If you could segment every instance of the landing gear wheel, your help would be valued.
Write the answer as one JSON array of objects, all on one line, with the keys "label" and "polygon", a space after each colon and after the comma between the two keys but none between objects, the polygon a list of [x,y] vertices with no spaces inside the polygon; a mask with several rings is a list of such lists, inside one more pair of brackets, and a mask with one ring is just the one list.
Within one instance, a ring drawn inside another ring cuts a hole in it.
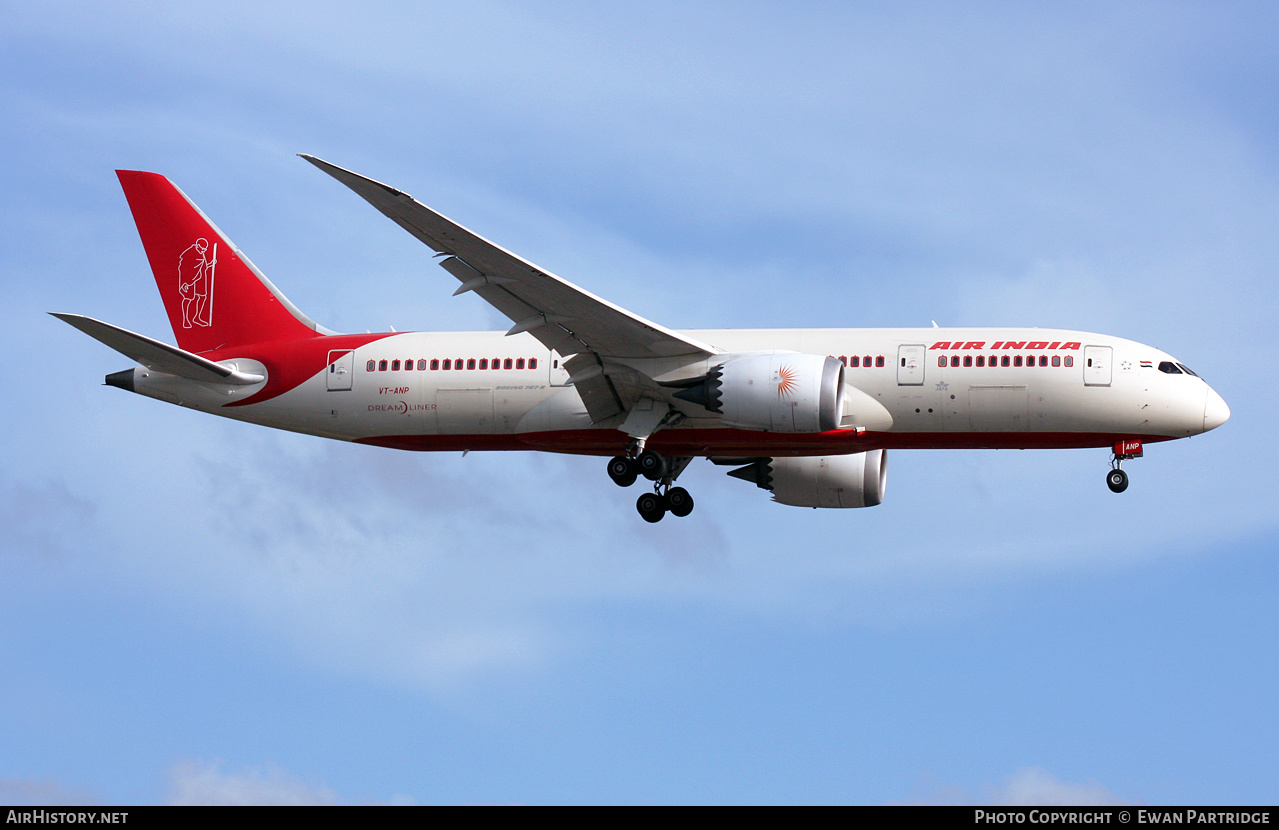
[{"label": "landing gear wheel", "polygon": [[636,505],[637,509],[643,519],[650,523],[659,522],[664,516],[667,510],[666,500],[662,497],[655,493],[645,493],[638,498]]},{"label": "landing gear wheel", "polygon": [[1115,493],[1120,493],[1126,490],[1128,486],[1128,475],[1121,469],[1112,469],[1107,475],[1107,484],[1110,490]]},{"label": "landing gear wheel", "polygon": [[644,477],[652,481],[658,481],[664,476],[666,469],[666,462],[658,452],[645,449],[636,460],[639,471]]},{"label": "landing gear wheel", "polygon": [[618,485],[622,487],[628,487],[637,480],[638,472],[636,465],[632,460],[624,456],[616,456],[609,461],[607,469],[609,477]]},{"label": "landing gear wheel", "polygon": [[681,487],[673,487],[666,493],[666,499],[669,510],[675,517],[684,517],[688,515],[692,512],[694,505],[693,499],[687,490]]}]

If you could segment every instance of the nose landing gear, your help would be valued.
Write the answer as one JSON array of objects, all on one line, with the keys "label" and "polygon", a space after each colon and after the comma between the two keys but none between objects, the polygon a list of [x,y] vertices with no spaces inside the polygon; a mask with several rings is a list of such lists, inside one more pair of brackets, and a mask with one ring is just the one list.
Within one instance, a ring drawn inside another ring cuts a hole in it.
[{"label": "nose landing gear", "polygon": [[691,457],[665,458],[653,450],[645,448],[641,453],[636,441],[629,449],[627,454],[614,457],[609,461],[607,469],[609,477],[620,486],[627,487],[634,483],[640,475],[654,482],[654,492],[641,495],[636,504],[637,510],[645,521],[656,524],[668,512],[677,517],[685,517],[692,512],[694,504],[693,498],[685,488],[673,486],[675,480],[691,461]]},{"label": "nose landing gear", "polygon": [[1121,469],[1122,461],[1143,457],[1143,449],[1141,440],[1124,440],[1115,443],[1111,459],[1111,469],[1107,474],[1106,479],[1108,488],[1115,493],[1122,493],[1127,489],[1129,482],[1128,475]]}]

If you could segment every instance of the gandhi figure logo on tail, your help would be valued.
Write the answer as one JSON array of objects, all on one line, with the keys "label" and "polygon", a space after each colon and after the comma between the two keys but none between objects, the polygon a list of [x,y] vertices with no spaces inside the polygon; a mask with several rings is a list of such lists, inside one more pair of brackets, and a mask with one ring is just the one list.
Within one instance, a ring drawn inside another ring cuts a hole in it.
[{"label": "gandhi figure logo on tail", "polygon": [[217,249],[215,242],[210,253],[208,241],[204,238],[200,238],[179,255],[178,276],[179,291],[182,298],[183,328],[190,328],[194,326],[207,327],[212,325],[212,301]]}]

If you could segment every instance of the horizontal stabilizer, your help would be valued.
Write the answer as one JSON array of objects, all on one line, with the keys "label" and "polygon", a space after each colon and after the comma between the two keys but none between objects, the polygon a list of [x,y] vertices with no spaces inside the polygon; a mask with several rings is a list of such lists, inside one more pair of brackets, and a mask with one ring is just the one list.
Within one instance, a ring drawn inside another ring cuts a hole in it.
[{"label": "horizontal stabilizer", "polygon": [[51,313],[56,317],[149,369],[201,382],[243,385],[258,383],[265,379],[263,375],[237,371],[184,350],[82,315]]}]

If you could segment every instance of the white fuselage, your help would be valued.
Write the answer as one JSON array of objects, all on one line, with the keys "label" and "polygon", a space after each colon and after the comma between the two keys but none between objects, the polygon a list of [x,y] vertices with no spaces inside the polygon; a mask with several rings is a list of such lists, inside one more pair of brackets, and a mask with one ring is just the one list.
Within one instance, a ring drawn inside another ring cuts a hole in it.
[{"label": "white fuselage", "polygon": [[[654,435],[651,444],[669,455],[716,456],[835,455],[875,448],[1012,448],[1106,446],[1125,437],[1153,441],[1196,435],[1221,424],[1229,414],[1220,397],[1166,353],[1130,340],[1082,332],[1031,328],[695,330],[685,334],[730,353],[780,350],[837,357],[843,362],[845,383],[877,401],[892,418],[887,429],[847,429],[811,434],[787,434],[729,428],[692,406],[685,420]],[[560,358],[527,334],[506,336],[501,332],[392,333],[358,346],[282,393],[249,405],[226,405],[254,396],[282,365],[269,344],[216,355],[217,362],[268,376],[261,384],[235,387],[200,383],[143,369],[135,369],[134,391],[216,414],[298,432],[405,449],[531,449],[606,455],[618,453],[628,439],[613,422],[593,423]],[[712,360],[644,368],[653,377],[692,377],[705,373]]]}]

